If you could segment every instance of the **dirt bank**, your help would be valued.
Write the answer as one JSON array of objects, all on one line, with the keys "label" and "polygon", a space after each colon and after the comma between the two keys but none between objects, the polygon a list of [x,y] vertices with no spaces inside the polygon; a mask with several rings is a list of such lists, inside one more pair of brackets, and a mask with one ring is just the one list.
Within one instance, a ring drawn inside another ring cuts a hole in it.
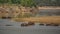
[{"label": "dirt bank", "polygon": [[42,23],[51,23],[60,24],[60,16],[40,16],[42,17],[37,17],[25,18],[15,18],[14,20],[22,22],[29,22],[30,21]]}]

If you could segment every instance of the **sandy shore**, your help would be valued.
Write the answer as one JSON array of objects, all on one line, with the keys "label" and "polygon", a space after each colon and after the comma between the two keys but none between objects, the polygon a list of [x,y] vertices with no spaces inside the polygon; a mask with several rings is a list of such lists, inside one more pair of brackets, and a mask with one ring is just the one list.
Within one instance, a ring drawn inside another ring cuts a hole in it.
[{"label": "sandy shore", "polygon": [[35,17],[25,18],[15,18],[14,20],[22,22],[29,22],[29,21],[42,23],[51,23],[60,24],[60,16],[43,16],[39,17]]}]

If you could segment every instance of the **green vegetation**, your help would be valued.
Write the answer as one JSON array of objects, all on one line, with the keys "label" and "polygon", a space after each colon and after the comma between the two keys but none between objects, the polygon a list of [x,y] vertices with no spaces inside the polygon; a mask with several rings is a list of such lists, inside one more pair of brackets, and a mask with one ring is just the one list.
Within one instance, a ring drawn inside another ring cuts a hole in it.
[{"label": "green vegetation", "polygon": [[30,7],[34,5],[34,4],[33,0],[0,0],[0,4],[15,4],[25,6],[29,6]]},{"label": "green vegetation", "polygon": [[0,3],[3,4],[5,3],[6,5],[6,3],[11,4],[15,4],[20,3],[20,0],[0,0]]},{"label": "green vegetation", "polygon": [[26,6],[31,6],[29,7],[34,6],[34,4],[33,0],[21,0],[21,5]]},{"label": "green vegetation", "polygon": [[39,6],[60,6],[60,0],[35,0],[35,3]]},{"label": "green vegetation", "polygon": [[15,4],[25,6],[30,6],[28,7],[35,6],[60,6],[60,0],[0,0],[0,4]]}]

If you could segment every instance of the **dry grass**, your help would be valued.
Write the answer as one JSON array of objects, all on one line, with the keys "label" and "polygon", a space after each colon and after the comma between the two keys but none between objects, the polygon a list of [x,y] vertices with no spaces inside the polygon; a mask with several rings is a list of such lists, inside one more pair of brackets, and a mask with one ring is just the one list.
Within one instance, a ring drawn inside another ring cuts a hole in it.
[{"label": "dry grass", "polygon": [[26,22],[32,21],[34,22],[45,23],[51,23],[60,24],[60,16],[40,16],[42,17],[37,17],[25,18],[18,18],[14,19],[17,21]]}]

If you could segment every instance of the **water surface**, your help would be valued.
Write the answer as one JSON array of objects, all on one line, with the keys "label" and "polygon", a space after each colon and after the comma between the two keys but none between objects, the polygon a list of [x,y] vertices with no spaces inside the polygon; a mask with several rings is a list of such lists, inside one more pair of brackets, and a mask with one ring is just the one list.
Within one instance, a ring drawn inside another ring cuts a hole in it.
[{"label": "water surface", "polygon": [[[34,26],[21,27],[20,25],[22,25],[20,24],[24,22],[19,22],[13,21],[9,19],[0,19],[0,34],[60,34],[60,26],[39,26],[37,22]],[[12,25],[10,26],[5,26],[7,25]]]}]

